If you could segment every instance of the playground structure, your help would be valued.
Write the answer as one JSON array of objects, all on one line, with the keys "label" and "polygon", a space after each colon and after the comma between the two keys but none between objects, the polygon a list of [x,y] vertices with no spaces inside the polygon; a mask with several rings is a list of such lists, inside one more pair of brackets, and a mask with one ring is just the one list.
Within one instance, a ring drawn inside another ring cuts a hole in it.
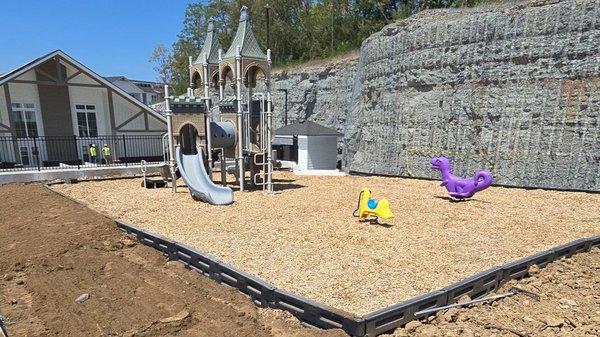
[{"label": "playground structure", "polygon": [[[267,192],[273,192],[272,174],[273,170],[272,139],[272,111],[270,82],[271,72],[271,52],[263,53],[253,33],[246,6],[242,6],[238,29],[230,48],[224,53],[216,37],[212,20],[209,21],[205,43],[198,57],[194,62],[190,56],[190,85],[185,95],[175,97],[168,94],[168,87],[164,87],[169,145],[169,165],[173,183],[173,190],[176,190],[176,179],[175,162],[192,195],[211,204],[230,204],[233,200],[233,194],[229,188],[216,186],[211,179],[217,159],[220,167],[222,185],[226,186],[226,172],[234,173],[240,192],[248,188],[246,173],[250,172],[249,186],[260,187]],[[266,92],[253,92],[259,80],[264,81]],[[235,96],[225,96],[227,83],[235,90]],[[202,96],[197,97],[196,93],[202,88]],[[214,92],[218,92],[218,99],[213,98]]]},{"label": "playground structure", "polygon": [[373,221],[377,221],[379,219],[385,220],[393,218],[395,215],[391,212],[388,199],[383,198],[378,201],[371,198],[371,191],[365,187],[359,194],[358,203],[357,209],[354,211],[353,215],[362,219],[366,219],[369,217],[374,217]]},{"label": "playground structure", "polygon": [[452,171],[452,166],[449,160],[444,157],[435,157],[430,160],[431,168],[440,171],[442,175],[442,182],[440,186],[445,187],[452,198],[461,199],[471,198],[474,194],[483,190],[491,186],[493,179],[492,175],[490,172],[482,170],[476,172],[473,179],[460,178],[454,175]]}]

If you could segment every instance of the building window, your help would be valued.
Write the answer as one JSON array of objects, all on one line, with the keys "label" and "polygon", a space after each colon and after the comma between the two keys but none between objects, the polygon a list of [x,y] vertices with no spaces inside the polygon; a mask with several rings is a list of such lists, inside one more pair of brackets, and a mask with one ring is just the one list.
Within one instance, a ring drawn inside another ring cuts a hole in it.
[{"label": "building window", "polygon": [[30,103],[12,103],[12,115],[14,122],[15,131],[18,138],[38,137],[38,131],[36,119],[36,113],[34,104]]},{"label": "building window", "polygon": [[77,121],[78,125],[79,137],[97,137],[98,135],[97,121],[96,118],[95,105],[76,105]]}]

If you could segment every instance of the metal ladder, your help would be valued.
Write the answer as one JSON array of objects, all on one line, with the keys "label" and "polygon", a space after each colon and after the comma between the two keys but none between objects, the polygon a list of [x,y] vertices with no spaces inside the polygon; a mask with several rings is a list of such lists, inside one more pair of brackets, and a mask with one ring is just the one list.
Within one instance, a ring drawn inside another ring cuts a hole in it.
[{"label": "metal ladder", "polygon": [[[267,113],[265,106],[266,97],[264,93],[256,93],[255,95],[259,97],[260,101],[260,116],[259,127],[260,133],[257,134],[256,131],[252,130],[260,141],[260,151],[254,154],[253,159],[253,163],[258,166],[262,166],[262,175],[260,171],[253,176],[253,183],[257,186],[262,186],[263,191],[267,189],[268,182],[272,176],[272,164],[267,161],[268,156],[267,137],[268,132],[267,127],[268,127],[266,117]],[[262,155],[262,159],[259,163],[258,158]],[[261,182],[257,181],[261,178]]]}]

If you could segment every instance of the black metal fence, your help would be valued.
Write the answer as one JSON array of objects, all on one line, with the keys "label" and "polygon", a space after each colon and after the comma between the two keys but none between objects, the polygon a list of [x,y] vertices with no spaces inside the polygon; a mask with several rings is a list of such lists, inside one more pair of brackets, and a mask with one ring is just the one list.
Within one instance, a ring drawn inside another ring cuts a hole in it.
[{"label": "black metal fence", "polygon": [[152,163],[164,161],[167,149],[165,137],[160,135],[121,135],[117,136],[82,137],[72,136],[44,136],[32,138],[6,137],[0,137],[0,172],[7,171],[46,170],[54,169],[98,167],[109,166],[126,166],[132,163],[138,163],[142,160]]}]

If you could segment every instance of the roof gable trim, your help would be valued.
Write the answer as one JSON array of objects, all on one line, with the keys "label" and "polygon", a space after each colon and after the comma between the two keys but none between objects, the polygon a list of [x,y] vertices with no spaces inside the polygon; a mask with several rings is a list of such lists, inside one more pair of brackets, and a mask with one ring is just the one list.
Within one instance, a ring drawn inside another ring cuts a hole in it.
[{"label": "roof gable trim", "polygon": [[118,87],[94,72],[65,53],[61,50],[56,50],[24,65],[0,77],[0,86],[22,75],[54,57],[58,57],[78,70],[84,73],[99,83],[109,88],[130,102],[144,110],[166,123],[166,119],[153,109],[132,97]]}]

